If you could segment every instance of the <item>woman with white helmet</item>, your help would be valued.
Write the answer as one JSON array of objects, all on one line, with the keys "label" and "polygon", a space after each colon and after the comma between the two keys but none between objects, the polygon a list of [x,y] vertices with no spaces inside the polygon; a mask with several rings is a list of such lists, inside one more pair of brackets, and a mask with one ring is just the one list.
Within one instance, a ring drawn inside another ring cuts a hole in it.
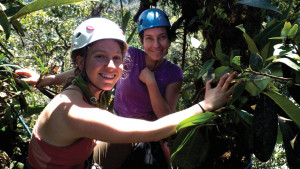
[{"label": "woman with white helmet", "polygon": [[[148,9],[141,13],[138,19],[137,23],[139,38],[140,42],[144,49],[144,51],[130,46],[124,57],[124,69],[123,74],[116,86],[114,102],[114,111],[117,115],[130,118],[142,119],[152,121],[174,112],[176,107],[183,78],[183,73],[180,67],[164,59],[164,56],[168,53],[168,49],[170,45],[170,23],[166,14],[161,9]],[[107,160],[112,166],[110,168],[114,168],[120,165],[127,157],[131,153],[132,147],[130,144],[113,145],[99,144],[94,153],[94,161],[98,163],[106,163]],[[72,71],[67,73],[61,78],[53,78],[53,81],[48,77],[39,84],[40,85],[58,84],[67,79],[68,76],[72,75]],[[160,147],[161,144],[165,153],[161,159],[166,157],[168,162],[169,154],[168,149],[163,142],[151,143],[153,148],[153,146]],[[166,166],[164,168],[168,167],[164,161],[159,163]],[[114,164],[109,162],[114,160]]]},{"label": "woman with white helmet", "polygon": [[103,18],[93,18],[85,21],[75,30],[72,41],[72,52],[71,56],[73,61],[76,66],[76,75],[71,85],[55,97],[44,109],[37,120],[29,146],[27,163],[29,167],[37,169],[42,168],[89,168],[88,158],[91,154],[96,144],[96,140],[99,140],[112,143],[129,143],[145,141],[157,141],[167,137],[175,133],[176,127],[180,121],[192,116],[203,112],[202,106],[205,110],[210,111],[219,108],[226,103],[232,92],[234,87],[229,86],[236,73],[222,77],[216,88],[211,88],[210,83],[207,83],[206,95],[204,100],[197,105],[195,105],[182,111],[163,117],[158,120],[151,122],[139,119],[125,118],[115,115],[105,110],[99,108],[99,95],[104,90],[111,90],[121,76],[123,68],[123,55],[127,48],[127,44],[121,31],[115,23]]}]

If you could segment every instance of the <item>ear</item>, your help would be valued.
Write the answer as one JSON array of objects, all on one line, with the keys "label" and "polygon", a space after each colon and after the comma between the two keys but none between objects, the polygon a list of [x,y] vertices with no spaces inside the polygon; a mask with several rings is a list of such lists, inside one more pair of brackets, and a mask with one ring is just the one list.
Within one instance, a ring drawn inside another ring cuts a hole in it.
[{"label": "ear", "polygon": [[143,46],[143,40],[140,36],[139,39],[139,40],[142,46]]},{"label": "ear", "polygon": [[76,55],[76,62],[80,70],[83,71],[84,67],[84,57],[78,55],[77,57]]}]

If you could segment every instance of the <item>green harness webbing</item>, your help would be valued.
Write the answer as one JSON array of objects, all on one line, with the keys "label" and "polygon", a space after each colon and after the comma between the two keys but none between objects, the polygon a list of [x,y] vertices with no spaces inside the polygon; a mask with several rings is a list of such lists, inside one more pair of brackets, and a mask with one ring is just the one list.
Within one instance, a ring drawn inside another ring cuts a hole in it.
[{"label": "green harness webbing", "polygon": [[100,100],[102,99],[100,99],[97,101],[95,97],[91,92],[88,87],[86,82],[85,82],[80,74],[76,76],[75,77],[72,82],[72,84],[73,84],[79,87],[82,91],[84,95],[89,103],[90,104],[96,107],[100,107]]}]

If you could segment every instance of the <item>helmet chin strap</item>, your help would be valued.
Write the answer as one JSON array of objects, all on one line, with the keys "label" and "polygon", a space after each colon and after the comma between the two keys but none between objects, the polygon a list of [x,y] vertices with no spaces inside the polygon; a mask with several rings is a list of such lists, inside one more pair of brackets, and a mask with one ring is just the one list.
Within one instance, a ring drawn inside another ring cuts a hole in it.
[{"label": "helmet chin strap", "polygon": [[84,80],[88,83],[92,85],[94,87],[100,91],[99,97],[100,99],[100,97],[105,91],[97,86],[91,81],[86,72],[86,62],[87,54],[88,46],[86,46],[84,50],[84,68],[82,72],[81,70],[81,75]]}]

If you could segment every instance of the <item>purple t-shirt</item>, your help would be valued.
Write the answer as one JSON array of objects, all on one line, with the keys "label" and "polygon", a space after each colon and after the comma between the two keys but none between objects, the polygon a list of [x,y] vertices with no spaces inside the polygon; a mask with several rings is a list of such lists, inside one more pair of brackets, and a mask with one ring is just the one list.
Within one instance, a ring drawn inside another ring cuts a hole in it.
[{"label": "purple t-shirt", "polygon": [[[148,90],[146,85],[142,82],[139,79],[140,72],[146,67],[145,56],[145,52],[139,49],[130,46],[125,55],[124,64],[124,68],[122,76],[118,82],[117,82],[115,94],[114,105],[115,112],[119,115],[124,117],[135,118],[140,118],[148,120],[152,120],[155,119]],[[155,76],[160,92],[164,98],[166,88],[169,84],[184,80],[183,79],[183,74],[182,69],[178,66],[164,59],[162,63],[156,69]]]}]

